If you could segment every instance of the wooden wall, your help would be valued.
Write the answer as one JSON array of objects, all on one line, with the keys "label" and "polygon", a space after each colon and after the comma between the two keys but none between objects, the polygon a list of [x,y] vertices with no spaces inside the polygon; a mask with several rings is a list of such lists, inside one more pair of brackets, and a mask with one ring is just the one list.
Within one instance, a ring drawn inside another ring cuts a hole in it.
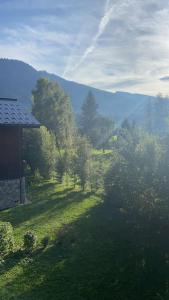
[{"label": "wooden wall", "polygon": [[5,179],[11,179],[20,178],[22,174],[22,165],[21,150],[22,144],[21,146],[22,136],[22,129],[18,127],[7,127],[3,126],[5,127],[0,127],[0,180]]}]

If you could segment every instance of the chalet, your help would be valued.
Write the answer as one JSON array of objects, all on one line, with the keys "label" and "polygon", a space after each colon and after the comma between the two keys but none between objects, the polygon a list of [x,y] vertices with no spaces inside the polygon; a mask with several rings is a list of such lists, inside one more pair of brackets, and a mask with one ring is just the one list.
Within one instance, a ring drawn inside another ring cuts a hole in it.
[{"label": "chalet", "polygon": [[11,207],[15,206],[20,203],[25,203],[26,199],[25,190],[25,181],[23,172],[22,153],[22,134],[23,128],[40,127],[39,123],[20,103],[17,99],[5,98],[0,98],[0,210]]}]

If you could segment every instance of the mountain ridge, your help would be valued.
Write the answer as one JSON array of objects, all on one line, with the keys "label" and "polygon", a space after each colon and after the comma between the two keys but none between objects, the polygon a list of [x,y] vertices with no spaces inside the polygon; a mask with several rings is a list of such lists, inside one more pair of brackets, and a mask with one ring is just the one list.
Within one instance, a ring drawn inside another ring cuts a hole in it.
[{"label": "mountain ridge", "polygon": [[12,59],[6,59],[0,58],[0,97],[15,97],[19,99],[26,106],[31,106],[31,92],[35,87],[37,79],[41,77],[47,77],[48,79],[56,81],[64,90],[71,99],[73,109],[75,114],[79,114],[83,102],[89,90],[91,90],[96,98],[99,108],[99,112],[104,115],[108,116],[114,119],[115,121],[120,122],[127,118],[134,118],[139,120],[146,104],[149,99],[155,99],[155,97],[135,93],[123,92],[120,91],[114,92],[107,91],[71,81],[65,79],[57,75],[50,73],[46,71],[38,71],[32,66],[24,62],[18,60]]}]

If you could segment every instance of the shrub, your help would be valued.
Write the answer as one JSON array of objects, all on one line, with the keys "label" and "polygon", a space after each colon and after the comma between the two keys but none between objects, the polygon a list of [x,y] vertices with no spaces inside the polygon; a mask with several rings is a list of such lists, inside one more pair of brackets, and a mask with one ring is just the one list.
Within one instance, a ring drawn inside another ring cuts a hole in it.
[{"label": "shrub", "polygon": [[8,222],[4,222],[6,223],[0,223],[0,256],[2,257],[8,254],[13,251],[14,247],[14,240],[13,229],[12,225]]},{"label": "shrub", "polygon": [[27,252],[31,252],[35,247],[36,246],[37,238],[34,233],[30,232],[27,232],[24,236],[24,247]]},{"label": "shrub", "polygon": [[50,236],[45,236],[41,241],[42,246],[44,249],[48,246],[50,238],[48,237]]}]

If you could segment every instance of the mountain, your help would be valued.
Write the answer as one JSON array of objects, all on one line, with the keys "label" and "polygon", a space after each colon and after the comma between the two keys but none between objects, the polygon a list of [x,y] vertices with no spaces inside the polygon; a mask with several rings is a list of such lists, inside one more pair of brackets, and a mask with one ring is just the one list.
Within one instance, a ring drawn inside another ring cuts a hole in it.
[{"label": "mountain", "polygon": [[0,97],[15,97],[19,99],[26,106],[30,106],[31,102],[31,91],[34,89],[37,79],[41,77],[46,77],[57,82],[65,91],[69,96],[72,102],[73,109],[76,114],[79,114],[81,106],[89,90],[91,90],[95,96],[98,104],[100,113],[111,117],[118,122],[122,121],[126,118],[131,118],[139,121],[142,117],[146,103],[148,102],[148,99],[153,98],[145,95],[138,94],[134,94],[123,92],[117,92],[113,93],[91,87],[71,81],[66,80],[56,75],[48,73],[45,71],[38,71],[31,66],[21,61],[8,59],[0,59]]}]

